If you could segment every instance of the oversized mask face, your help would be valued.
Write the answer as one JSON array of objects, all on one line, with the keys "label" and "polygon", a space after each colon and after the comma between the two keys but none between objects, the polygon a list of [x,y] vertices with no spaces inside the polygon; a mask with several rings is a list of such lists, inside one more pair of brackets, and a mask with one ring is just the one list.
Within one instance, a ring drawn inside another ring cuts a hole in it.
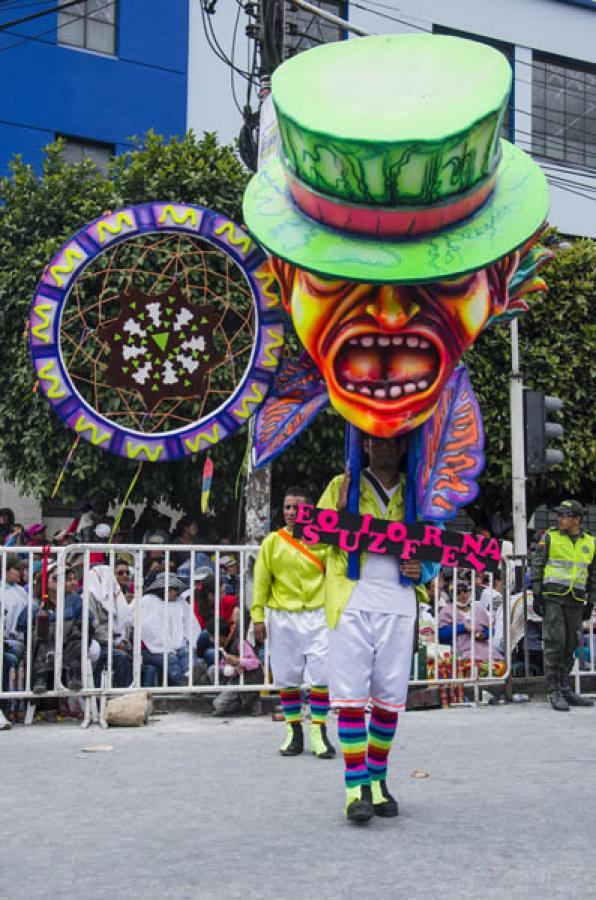
[{"label": "oversized mask face", "polygon": [[508,257],[491,267],[453,279],[429,283],[375,285],[328,278],[301,270],[274,258],[272,264],[282,286],[282,295],[299,337],[326,381],[331,403],[343,418],[370,434],[389,438],[416,428],[430,416],[449,377],[467,349],[473,344],[491,317],[502,313],[507,308],[507,285],[518,259]]}]

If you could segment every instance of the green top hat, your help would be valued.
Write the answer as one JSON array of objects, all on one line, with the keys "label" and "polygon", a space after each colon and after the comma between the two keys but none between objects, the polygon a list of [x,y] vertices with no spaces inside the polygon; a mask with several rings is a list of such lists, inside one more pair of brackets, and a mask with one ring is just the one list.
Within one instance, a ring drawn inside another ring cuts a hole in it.
[{"label": "green top hat", "polygon": [[283,158],[274,159],[253,177],[245,194],[244,211],[247,226],[270,252],[304,269],[351,280],[377,282],[407,282],[435,280],[482,268],[526,242],[543,223],[548,207],[547,183],[541,170],[528,155],[498,137],[511,85],[511,68],[502,54],[486,45],[462,39],[424,34],[406,34],[367,38],[329,44],[301,54],[283,64],[273,75],[272,89],[283,149]]}]

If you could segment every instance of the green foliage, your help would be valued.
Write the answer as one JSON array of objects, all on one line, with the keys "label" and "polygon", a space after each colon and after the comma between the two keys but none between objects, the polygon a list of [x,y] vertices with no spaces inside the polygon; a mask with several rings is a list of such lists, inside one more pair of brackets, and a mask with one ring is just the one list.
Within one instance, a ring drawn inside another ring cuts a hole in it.
[{"label": "green foliage", "polygon": [[[574,497],[585,502],[595,502],[594,474],[596,459],[596,442],[594,426],[594,398],[596,394],[596,368],[593,363],[596,334],[594,314],[596,307],[596,241],[578,239],[569,249],[556,249],[553,259],[540,270],[549,287],[548,292],[529,299],[530,311],[519,319],[520,365],[525,385],[563,399],[565,403],[563,411],[552,420],[561,422],[565,431],[564,438],[549,445],[564,450],[566,462],[551,469],[540,478],[527,481],[528,514],[543,502],[552,505],[565,497]],[[510,339],[508,326],[496,324],[485,332],[465,359],[482,411],[485,429],[487,466],[481,480],[481,493],[471,513],[480,522],[487,522],[495,510],[508,511],[511,507],[511,479],[509,401]]]},{"label": "green foliage", "polygon": [[[43,269],[65,240],[85,224],[109,210],[152,200],[187,202],[210,206],[241,222],[242,198],[248,175],[231,146],[219,146],[213,133],[198,139],[191,134],[166,144],[162,138],[150,132],[138,148],[115,159],[106,175],[100,174],[89,159],[73,165],[62,160],[60,143],[49,145],[41,177],[19,157],[13,161],[11,177],[0,179],[0,332],[3,336],[3,363],[0,373],[0,416],[4,426],[0,433],[0,464],[7,477],[43,500],[48,498],[75,437],[55,415],[40,391],[34,391],[35,379],[26,344],[24,331],[33,294]],[[58,497],[64,504],[101,490],[114,498],[123,496],[137,465],[101,451],[82,441],[64,478]],[[146,465],[133,499],[137,501],[167,499],[177,508],[197,509],[204,456],[173,464]],[[212,495],[222,507],[233,503],[235,475],[242,463],[245,447],[242,434],[215,448],[213,454],[215,469]]]}]

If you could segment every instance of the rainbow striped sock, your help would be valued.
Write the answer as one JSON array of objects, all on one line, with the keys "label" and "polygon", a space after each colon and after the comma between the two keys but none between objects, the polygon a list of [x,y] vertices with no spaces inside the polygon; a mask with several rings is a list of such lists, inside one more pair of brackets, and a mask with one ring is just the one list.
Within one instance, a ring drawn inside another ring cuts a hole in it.
[{"label": "rainbow striped sock", "polygon": [[370,784],[370,777],[366,762],[366,752],[367,736],[365,714],[364,708],[351,708],[343,707],[339,709],[338,722],[338,735],[345,765],[345,783],[347,789]]},{"label": "rainbow striped sock", "polygon": [[373,705],[370,717],[368,732],[367,765],[371,780],[376,781],[386,780],[387,772],[387,760],[396,731],[398,722],[398,714]]},{"label": "rainbow striped sock", "polygon": [[327,685],[312,685],[310,693],[311,721],[313,725],[325,725],[330,705],[329,700],[329,693]]},{"label": "rainbow striped sock", "polygon": [[280,690],[280,700],[285,720],[287,724],[301,723],[301,692],[299,687],[285,687]]}]

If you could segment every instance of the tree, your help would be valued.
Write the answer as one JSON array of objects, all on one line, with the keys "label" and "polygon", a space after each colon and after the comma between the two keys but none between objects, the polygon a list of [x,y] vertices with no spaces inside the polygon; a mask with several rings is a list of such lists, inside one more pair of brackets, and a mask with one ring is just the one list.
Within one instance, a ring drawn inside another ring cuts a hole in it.
[{"label": "tree", "polygon": [[[3,338],[3,365],[0,371],[0,415],[5,426],[0,432],[0,464],[6,477],[43,501],[48,499],[74,441],[74,434],[58,419],[37,387],[28,351],[25,330],[31,300],[44,267],[68,237],[106,211],[158,199],[199,204],[221,211],[236,221],[242,222],[242,198],[249,175],[230,146],[220,146],[212,133],[198,139],[190,133],[183,139],[165,143],[161,137],[149,132],[133,151],[116,158],[104,176],[89,159],[73,165],[62,159],[60,142],[49,145],[40,177],[19,156],[13,161],[11,177],[0,179],[0,327]],[[275,497],[289,481],[303,480],[316,493],[330,472],[342,467],[343,425],[335,414],[325,413],[275,465]],[[65,474],[57,498],[66,505],[98,492],[121,500],[136,470],[136,464],[102,451],[81,440]],[[146,464],[131,500],[138,502],[168,501],[173,507],[197,512],[204,455],[169,464]],[[227,520],[226,529],[235,531],[248,433],[243,431],[213,448],[214,473],[211,499],[218,513]]]},{"label": "tree", "polygon": [[[206,134],[200,141],[191,134],[166,144],[161,138],[150,132],[135,150],[115,159],[105,176],[88,160],[72,165],[62,159],[60,143],[49,145],[40,178],[20,157],[13,162],[11,177],[0,179],[0,327],[3,338],[3,364],[0,374],[0,413],[4,426],[0,434],[0,462],[7,477],[43,500],[48,498],[73,442],[73,435],[54,414],[38,390],[23,334],[32,297],[43,268],[67,238],[85,224],[109,210],[157,199],[188,202],[213,207],[240,221],[242,198],[248,175],[231,146],[219,146],[214,135]],[[98,491],[121,498],[137,466],[81,441],[61,486],[59,500],[68,503]],[[197,509],[203,460],[201,456],[174,464],[146,464],[134,499],[152,501],[165,498],[176,507]],[[242,441],[232,439],[215,449],[214,497],[218,491],[227,503],[234,495],[234,478],[229,476],[240,468],[244,452]]]},{"label": "tree", "polygon": [[[521,370],[526,385],[564,400],[564,410],[558,418],[565,430],[565,438],[552,444],[565,452],[565,461],[538,478],[527,481],[528,516],[542,503],[553,505],[564,497],[575,497],[588,504],[596,501],[594,477],[596,454],[593,399],[596,394],[596,371],[592,361],[596,339],[596,241],[577,240],[565,250],[555,246],[553,259],[540,271],[550,290],[529,300],[530,311],[519,320]],[[508,325],[496,324],[484,333],[465,360],[471,371],[472,382],[481,406],[486,434],[486,468],[480,480],[481,491],[478,500],[469,511],[479,524],[489,524],[493,513],[499,510],[505,513],[511,509],[511,477],[509,399],[510,346]]]}]

